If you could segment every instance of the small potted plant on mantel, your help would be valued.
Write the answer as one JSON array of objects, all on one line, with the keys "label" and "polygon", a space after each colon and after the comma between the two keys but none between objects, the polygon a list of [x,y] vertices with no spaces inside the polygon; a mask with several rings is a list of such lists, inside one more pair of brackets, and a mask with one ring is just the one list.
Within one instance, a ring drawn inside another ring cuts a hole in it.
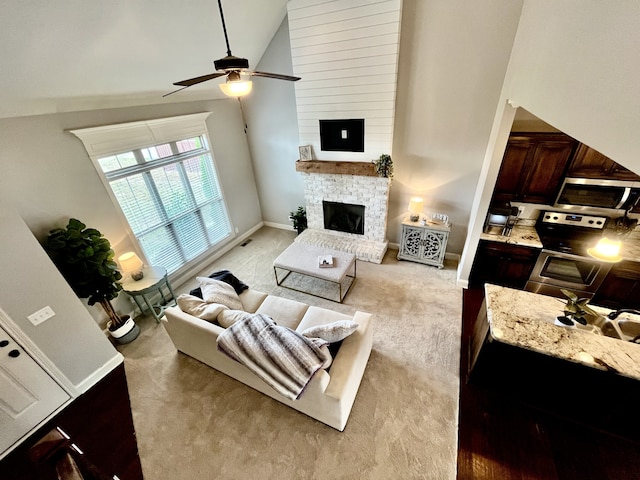
[{"label": "small potted plant on mantel", "polygon": [[111,248],[110,243],[98,230],[86,227],[81,221],[71,218],[66,228],[58,228],[51,230],[43,246],[45,250],[78,297],[83,298],[88,298],[88,305],[99,303],[105,311],[109,319],[107,326],[109,333],[119,343],[128,343],[132,341],[139,335],[140,329],[129,315],[118,315],[110,301],[117,297],[122,287],[119,282],[122,278],[122,274],[117,270],[118,264],[113,260],[114,252]]},{"label": "small potted plant on mantel", "polygon": [[391,156],[387,154],[382,154],[378,159],[373,161],[377,175],[381,177],[389,178],[393,178],[393,162]]}]

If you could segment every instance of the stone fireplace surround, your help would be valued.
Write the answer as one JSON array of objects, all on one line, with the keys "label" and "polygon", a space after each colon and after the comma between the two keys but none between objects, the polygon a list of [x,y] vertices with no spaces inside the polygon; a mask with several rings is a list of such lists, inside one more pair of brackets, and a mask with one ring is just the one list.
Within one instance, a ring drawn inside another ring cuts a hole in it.
[{"label": "stone fireplace surround", "polygon": [[[296,238],[297,241],[352,253],[360,260],[376,263],[381,263],[388,246],[386,235],[390,178],[378,177],[368,163],[365,168],[359,169],[361,162],[338,162],[316,161],[313,166],[310,162],[297,162],[296,169],[303,175],[305,200],[307,215],[308,229]],[[364,234],[360,235],[324,229],[323,200],[361,205],[365,206]]]}]

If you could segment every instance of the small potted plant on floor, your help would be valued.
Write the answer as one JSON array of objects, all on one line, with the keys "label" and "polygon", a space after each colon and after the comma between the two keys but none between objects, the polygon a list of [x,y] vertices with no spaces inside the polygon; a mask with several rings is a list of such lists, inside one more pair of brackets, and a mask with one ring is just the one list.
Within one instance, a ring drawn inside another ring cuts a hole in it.
[{"label": "small potted plant on floor", "polygon": [[290,212],[290,218],[293,223],[293,227],[297,232],[299,234],[307,228],[307,222],[306,209],[300,205],[296,211]]},{"label": "small potted plant on floor", "polygon": [[110,301],[116,298],[122,287],[119,282],[123,277],[117,269],[117,263],[113,260],[114,252],[111,248],[110,243],[98,230],[86,227],[81,221],[71,218],[65,228],[58,228],[51,230],[43,245],[45,250],[78,297],[83,298],[88,298],[88,305],[100,304],[106,312],[109,319],[107,327],[111,335],[120,343],[127,343],[135,339],[139,333],[139,328],[128,315],[119,316]]}]

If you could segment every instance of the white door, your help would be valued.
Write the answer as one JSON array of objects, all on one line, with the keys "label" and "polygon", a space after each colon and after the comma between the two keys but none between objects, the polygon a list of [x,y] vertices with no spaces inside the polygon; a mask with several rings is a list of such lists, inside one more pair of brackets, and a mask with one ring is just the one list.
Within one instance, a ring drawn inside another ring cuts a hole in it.
[{"label": "white door", "polygon": [[0,326],[0,455],[71,397],[29,356]]}]

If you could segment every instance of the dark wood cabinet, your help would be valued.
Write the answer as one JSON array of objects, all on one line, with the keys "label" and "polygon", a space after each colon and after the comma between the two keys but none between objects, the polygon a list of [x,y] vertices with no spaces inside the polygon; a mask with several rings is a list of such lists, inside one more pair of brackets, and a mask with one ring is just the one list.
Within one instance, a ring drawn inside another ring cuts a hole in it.
[{"label": "dark wood cabinet", "polygon": [[0,478],[11,480],[43,479],[48,480],[51,472],[55,473],[55,466],[45,462],[37,464],[30,459],[30,448],[55,427],[60,427],[83,452],[83,457],[101,473],[110,478],[114,475],[123,480],[142,480],[143,477],[132,416],[124,366],[121,364],[93,387],[75,400],[45,425],[32,435],[0,462]]},{"label": "dark wood cabinet", "polygon": [[568,169],[567,176],[574,177],[592,178],[618,180],[640,181],[640,176],[620,165],[599,152],[581,143],[577,149]]},{"label": "dark wood cabinet", "polygon": [[512,134],[509,139],[493,194],[494,201],[516,201],[530,203],[549,204],[553,203],[568,163],[571,158],[577,144],[576,140],[563,134],[537,133]]},{"label": "dark wood cabinet", "polygon": [[470,276],[470,287],[480,287],[485,283],[489,283],[523,290],[538,257],[540,249],[491,241],[481,240],[477,250]]},{"label": "dark wood cabinet", "polygon": [[629,308],[640,309],[640,263],[631,261],[623,261],[614,265],[591,302],[595,305],[599,305],[615,309],[624,308]]}]

